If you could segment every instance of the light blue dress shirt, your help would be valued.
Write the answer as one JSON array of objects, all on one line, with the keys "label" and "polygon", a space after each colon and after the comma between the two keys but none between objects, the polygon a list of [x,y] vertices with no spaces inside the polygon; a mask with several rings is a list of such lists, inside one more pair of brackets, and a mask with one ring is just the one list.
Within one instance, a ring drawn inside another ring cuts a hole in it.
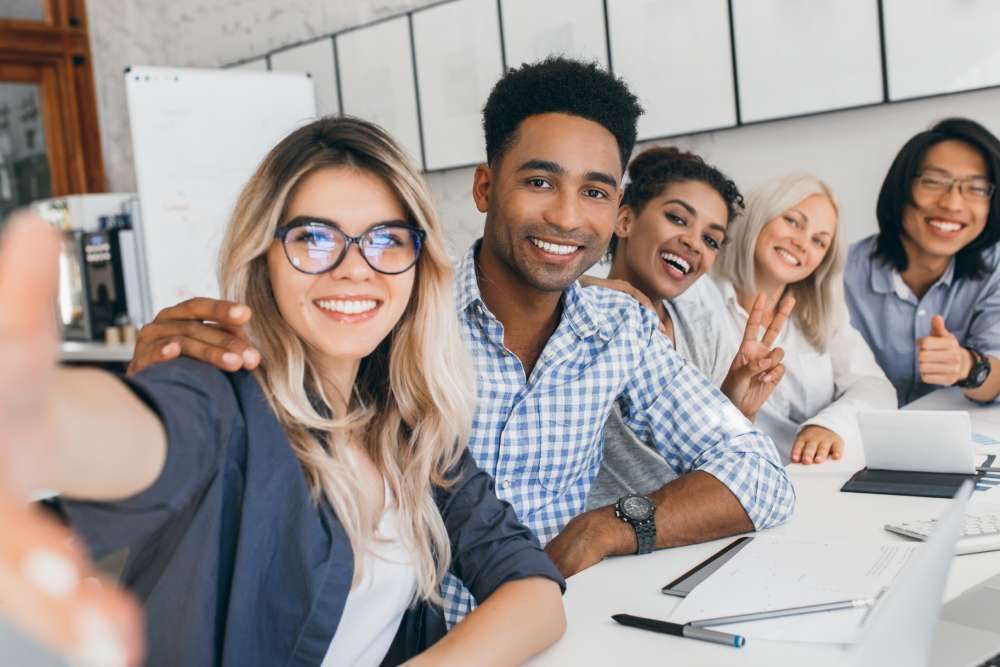
[{"label": "light blue dress shirt", "polygon": [[954,259],[943,275],[919,299],[903,281],[898,271],[882,259],[872,256],[877,238],[873,235],[852,245],[849,252],[844,278],[847,300],[853,326],[860,332],[872,349],[878,362],[896,389],[900,406],[911,402],[940,387],[921,382],[917,354],[917,340],[929,334],[932,316],[941,315],[948,331],[955,335],[961,345],[1000,358],[1000,246],[995,245],[982,254],[988,273],[983,279],[954,279]]},{"label": "light blue dress shirt", "polygon": [[[620,292],[573,283],[562,295],[562,317],[528,378],[518,357],[503,345],[504,330],[480,296],[475,267],[478,241],[460,263],[455,292],[460,322],[472,352],[477,374],[478,402],[468,448],[481,468],[496,478],[496,496],[512,504],[521,522],[533,530],[543,545],[557,535],[571,519],[585,511],[586,497],[603,460],[603,427],[616,400],[625,423],[641,441],[651,443],[678,475],[698,469],[712,474],[733,492],[758,530],[778,524],[791,516],[795,493],[772,441],[750,423],[694,366],[676,353],[666,337],[659,334],[657,316]],[[443,590],[447,618],[451,625],[473,609],[472,599],[454,577],[447,578]]]}]

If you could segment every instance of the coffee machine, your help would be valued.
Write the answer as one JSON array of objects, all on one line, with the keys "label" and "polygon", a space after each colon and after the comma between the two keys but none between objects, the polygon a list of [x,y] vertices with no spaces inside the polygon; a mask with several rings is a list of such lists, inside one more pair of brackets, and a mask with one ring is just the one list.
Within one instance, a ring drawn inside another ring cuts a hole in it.
[{"label": "coffee machine", "polygon": [[60,263],[60,282],[59,311],[63,329],[63,338],[67,340],[102,341],[108,328],[128,321],[128,309],[122,260],[120,229],[113,228],[95,231],[64,230]]}]

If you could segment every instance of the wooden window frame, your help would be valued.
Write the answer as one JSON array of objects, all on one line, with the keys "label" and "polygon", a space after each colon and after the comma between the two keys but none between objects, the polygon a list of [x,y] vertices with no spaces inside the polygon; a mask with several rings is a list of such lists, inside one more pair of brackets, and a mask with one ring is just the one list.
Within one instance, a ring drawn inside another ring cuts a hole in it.
[{"label": "wooden window frame", "polygon": [[90,192],[106,192],[106,182],[101,149],[95,90],[84,0],[43,0],[45,21],[0,19],[0,80],[37,84],[40,89],[43,120],[53,196]]}]

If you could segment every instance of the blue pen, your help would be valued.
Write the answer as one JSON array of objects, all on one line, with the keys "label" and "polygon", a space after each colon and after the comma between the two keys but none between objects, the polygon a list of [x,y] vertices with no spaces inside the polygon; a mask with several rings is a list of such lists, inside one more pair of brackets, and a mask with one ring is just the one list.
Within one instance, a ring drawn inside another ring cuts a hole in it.
[{"label": "blue pen", "polygon": [[738,648],[745,646],[745,640],[743,636],[705,629],[686,624],[681,624],[634,616],[627,614],[614,614],[612,619],[623,625],[657,632],[731,646]]}]

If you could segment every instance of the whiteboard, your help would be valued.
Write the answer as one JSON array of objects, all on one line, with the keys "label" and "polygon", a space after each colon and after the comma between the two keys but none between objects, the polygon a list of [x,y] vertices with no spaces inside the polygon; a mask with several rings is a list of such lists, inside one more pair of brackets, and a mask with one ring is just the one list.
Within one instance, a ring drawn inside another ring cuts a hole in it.
[{"label": "whiteboard", "polygon": [[750,122],[882,102],[883,98],[880,40],[877,0],[732,0],[741,121]]},{"label": "whiteboard", "polygon": [[481,111],[493,86],[502,74],[499,22],[496,0],[460,0],[413,13],[414,39],[426,168],[430,170],[469,165],[485,161],[485,148],[481,123]]},{"label": "whiteboard", "polygon": [[406,15],[337,35],[336,44],[341,90],[341,102],[344,113],[362,118],[378,124],[389,132],[410,156],[414,164],[422,166],[422,156],[409,25],[409,19]]},{"label": "whiteboard", "polygon": [[288,71],[308,73],[314,81],[317,110],[319,115],[334,115],[340,112],[336,75],[335,55],[332,37],[271,53],[269,57],[271,71]]},{"label": "whiteboard", "polygon": [[[612,66],[616,75],[622,77],[639,99],[646,112],[638,120],[638,138],[642,140],[737,125],[727,0],[607,0],[608,24]],[[667,29],[673,25],[683,29]]]},{"label": "whiteboard", "polygon": [[586,61],[596,61],[601,67],[608,68],[603,0],[500,0],[507,68],[512,68],[541,60],[551,55],[561,55]]},{"label": "whiteboard", "polygon": [[260,71],[268,71],[269,68],[267,55],[262,57],[253,59],[239,64],[234,65],[229,69]]},{"label": "whiteboard", "polygon": [[1000,4],[994,0],[883,0],[887,74],[890,99],[895,100],[996,85],[1000,83]]},{"label": "whiteboard", "polygon": [[303,74],[140,67],[125,71],[125,83],[142,220],[144,252],[153,311],[157,311],[193,296],[218,296],[217,271],[218,250],[236,198],[262,158],[283,136],[316,116],[312,81]]}]

